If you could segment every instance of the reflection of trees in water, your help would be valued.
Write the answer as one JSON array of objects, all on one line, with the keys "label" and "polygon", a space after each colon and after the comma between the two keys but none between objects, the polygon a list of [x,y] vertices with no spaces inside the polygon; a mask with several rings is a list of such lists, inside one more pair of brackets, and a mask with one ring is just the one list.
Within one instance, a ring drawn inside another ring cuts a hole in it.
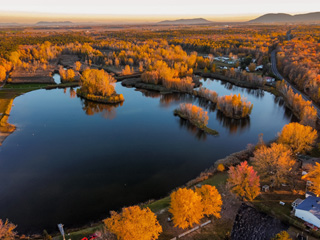
[{"label": "reflection of trees in water", "polygon": [[0,99],[0,144],[1,146],[3,142],[10,134],[14,132],[16,128],[15,125],[8,123],[8,121],[13,103],[13,97],[12,99],[8,98],[9,99]]},{"label": "reflection of trees in water", "polygon": [[[74,88],[70,87],[69,90],[70,99],[71,98],[75,98],[76,96],[76,92]],[[66,95],[67,91],[68,88],[64,88],[64,92]]]},{"label": "reflection of trees in water", "polygon": [[75,98],[76,97],[76,93],[75,89],[71,88],[70,87],[69,93],[70,91],[70,98]]},{"label": "reflection of trees in water", "polygon": [[187,120],[180,118],[179,117],[179,122],[180,128],[182,128],[186,129],[190,132],[198,139],[203,141],[207,139],[207,133],[199,129],[192,124]]},{"label": "reflection of trees in water", "polygon": [[245,129],[249,129],[250,125],[250,118],[236,119],[225,117],[223,113],[219,111],[217,111],[216,118],[225,128],[229,129],[229,133],[234,134],[238,131],[244,131]]},{"label": "reflection of trees in water", "polygon": [[118,104],[110,104],[98,103],[82,99],[82,103],[83,107],[82,108],[85,112],[86,114],[91,116],[95,114],[101,114],[101,115],[103,118],[112,120],[113,119],[116,117],[116,108],[123,105],[123,102],[122,102]]},{"label": "reflection of trees in water", "polygon": [[165,94],[161,95],[160,99],[160,103],[161,107],[170,107],[171,103],[177,103],[188,102],[192,102],[194,99],[194,97],[188,94],[180,93],[174,93],[172,94]]},{"label": "reflection of trees in water", "polygon": [[284,110],[284,115],[285,119],[291,120],[289,121],[292,122],[299,122],[299,120],[286,105],[284,99],[281,97],[274,97],[274,103],[278,105],[279,107],[283,107],[285,111]]},{"label": "reflection of trees in water", "polygon": [[247,93],[248,95],[252,95],[256,97],[257,98],[262,98],[264,95],[264,90],[260,89],[256,89],[246,88],[240,87],[228,82],[226,82],[220,81],[221,85],[223,85],[226,89],[230,90],[239,91],[237,92]]},{"label": "reflection of trees in water", "polygon": [[214,112],[216,109],[217,104],[216,106],[216,104],[209,101],[203,98],[197,98],[198,102],[197,100],[199,106],[205,109],[209,112]]},{"label": "reflection of trees in water", "polygon": [[163,94],[159,92],[146,90],[141,89],[137,89],[135,90],[141,92],[143,96],[153,98],[160,98],[160,106],[163,107],[170,107],[171,103],[190,102],[194,101],[194,97],[192,95],[183,93],[169,93]]},{"label": "reflection of trees in water", "polygon": [[153,98],[158,98],[162,95],[161,94],[160,92],[152,91],[141,89],[137,89],[134,91],[138,91],[141,92],[143,96]]}]

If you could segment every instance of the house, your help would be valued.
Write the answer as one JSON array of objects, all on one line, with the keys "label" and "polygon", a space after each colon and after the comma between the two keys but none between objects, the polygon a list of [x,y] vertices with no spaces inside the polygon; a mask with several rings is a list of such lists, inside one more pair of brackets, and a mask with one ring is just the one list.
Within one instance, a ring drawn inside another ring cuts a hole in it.
[{"label": "house", "polygon": [[263,65],[258,65],[260,66],[256,66],[255,71],[263,70]]},{"label": "house", "polygon": [[308,198],[310,196],[317,197],[316,194],[312,193],[314,192],[306,191],[305,196],[305,198]]},{"label": "house", "polygon": [[265,79],[267,83],[271,83],[275,82],[275,78],[269,77],[265,77]]},{"label": "house", "polygon": [[319,228],[320,226],[320,197],[309,196],[309,197],[302,201],[299,205],[295,207],[295,216],[303,220],[308,223],[313,225]]}]

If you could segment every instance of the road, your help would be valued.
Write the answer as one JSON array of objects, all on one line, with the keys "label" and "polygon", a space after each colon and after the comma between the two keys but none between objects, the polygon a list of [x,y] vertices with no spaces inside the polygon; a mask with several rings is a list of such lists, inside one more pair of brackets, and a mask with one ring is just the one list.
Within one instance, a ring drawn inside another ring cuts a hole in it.
[{"label": "road", "polygon": [[312,106],[316,109],[318,118],[320,119],[320,108],[314,104],[310,98],[306,95],[294,87],[289,81],[282,77],[282,76],[279,72],[277,68],[276,59],[276,50],[273,50],[271,53],[271,67],[272,71],[277,78],[285,80],[286,84],[291,87],[294,93],[296,93],[300,94],[305,101],[310,101],[312,102]]}]

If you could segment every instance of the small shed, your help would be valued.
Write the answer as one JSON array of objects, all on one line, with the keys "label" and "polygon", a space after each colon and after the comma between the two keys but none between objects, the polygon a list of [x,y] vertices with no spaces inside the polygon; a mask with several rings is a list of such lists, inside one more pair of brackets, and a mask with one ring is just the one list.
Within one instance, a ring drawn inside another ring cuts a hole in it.
[{"label": "small shed", "polygon": [[269,185],[265,185],[263,186],[262,187],[262,191],[265,192],[269,192],[270,188]]}]

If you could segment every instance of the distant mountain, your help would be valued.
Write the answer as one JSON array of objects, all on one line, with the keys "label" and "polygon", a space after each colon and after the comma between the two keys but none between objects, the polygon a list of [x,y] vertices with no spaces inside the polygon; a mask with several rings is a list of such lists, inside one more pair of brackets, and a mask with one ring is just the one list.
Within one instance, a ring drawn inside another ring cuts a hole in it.
[{"label": "distant mountain", "polygon": [[250,21],[248,22],[253,23],[263,23],[282,22],[292,23],[295,22],[320,22],[320,12],[312,12],[314,13],[310,13],[293,15],[282,13],[271,13],[263,15],[257,18]]},{"label": "distant mountain", "polygon": [[207,20],[203,18],[195,18],[193,19],[185,19],[171,20],[167,20],[159,22],[156,24],[165,25],[190,25],[205,24],[209,24],[213,22]]},{"label": "distant mountain", "polygon": [[55,21],[51,22],[45,21],[41,21],[36,23],[38,25],[70,25],[74,23],[70,21]]},{"label": "distant mountain", "polygon": [[0,23],[1,26],[13,26],[20,25],[18,23],[14,22],[10,22],[6,23],[8,22],[2,22],[4,23]]}]

